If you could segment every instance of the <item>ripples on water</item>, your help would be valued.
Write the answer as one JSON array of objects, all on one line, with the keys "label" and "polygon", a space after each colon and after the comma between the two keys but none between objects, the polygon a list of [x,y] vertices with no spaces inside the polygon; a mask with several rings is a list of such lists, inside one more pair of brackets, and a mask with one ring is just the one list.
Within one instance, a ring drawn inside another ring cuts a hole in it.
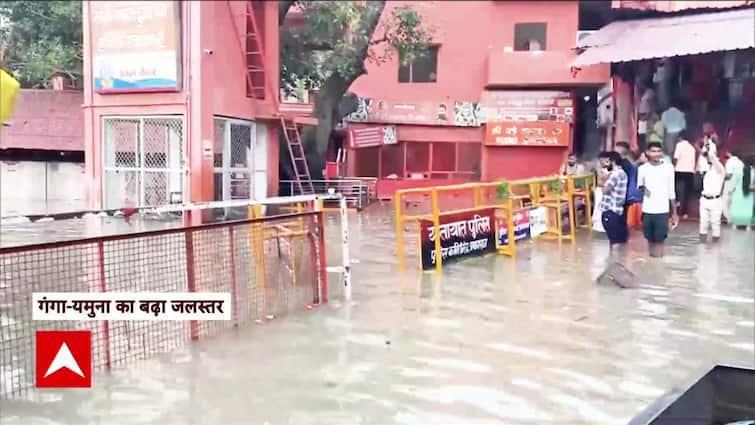
[{"label": "ripples on water", "polygon": [[[628,267],[637,273],[640,287],[629,291],[593,283],[607,261],[607,241],[580,233],[577,243],[523,242],[515,260],[491,255],[449,265],[440,279],[413,271],[397,274],[392,222],[387,210],[377,207],[358,216],[351,216],[352,256],[360,261],[354,267],[354,302],[343,303],[333,274],[331,303],[318,309],[207,339],[166,356],[94,378],[94,391],[48,391],[32,395],[29,401],[3,401],[3,423],[78,424],[368,424],[460,423],[469,424],[623,424],[666,391],[719,362],[753,367],[755,321],[753,307],[754,233],[727,229],[718,245],[699,245],[695,225],[683,225],[672,233],[664,260],[648,259],[640,233],[632,234]],[[81,224],[63,228],[46,223],[34,230],[10,230],[11,238],[76,236],[82,234]],[[338,262],[337,229],[330,218],[327,233],[330,239],[329,263]],[[416,234],[407,234],[407,252],[416,253]],[[104,231],[102,225],[92,223],[84,235]],[[408,258],[407,268],[416,267],[416,258]]]}]

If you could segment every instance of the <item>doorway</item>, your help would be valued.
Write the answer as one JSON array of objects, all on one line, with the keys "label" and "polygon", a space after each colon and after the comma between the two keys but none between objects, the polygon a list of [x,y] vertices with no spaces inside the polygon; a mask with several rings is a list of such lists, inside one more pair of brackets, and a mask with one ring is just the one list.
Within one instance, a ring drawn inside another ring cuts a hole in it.
[{"label": "doorway", "polygon": [[255,122],[230,118],[216,117],[214,121],[214,147],[213,151],[214,169],[214,201],[221,201],[249,199],[254,200],[261,200],[267,197],[267,151],[265,134],[258,134],[261,129],[264,133],[265,126],[257,126]]}]

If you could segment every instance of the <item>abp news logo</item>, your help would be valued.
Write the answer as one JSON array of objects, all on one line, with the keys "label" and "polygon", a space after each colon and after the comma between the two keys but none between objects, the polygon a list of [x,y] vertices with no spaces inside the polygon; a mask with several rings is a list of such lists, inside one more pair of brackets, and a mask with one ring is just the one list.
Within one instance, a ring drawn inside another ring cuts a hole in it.
[{"label": "abp news logo", "polygon": [[91,331],[36,331],[36,388],[91,388]]}]

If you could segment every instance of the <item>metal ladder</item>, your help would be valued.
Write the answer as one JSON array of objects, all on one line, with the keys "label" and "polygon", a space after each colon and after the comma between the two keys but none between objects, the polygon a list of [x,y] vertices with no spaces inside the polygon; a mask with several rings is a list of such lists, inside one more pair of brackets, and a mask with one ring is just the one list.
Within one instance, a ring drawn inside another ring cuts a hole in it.
[{"label": "metal ladder", "polygon": [[299,194],[314,194],[315,192],[305,154],[298,127],[294,120],[289,118],[281,117],[281,125],[283,129],[291,160],[296,184],[299,190]]},{"label": "metal ladder", "polygon": [[[228,0],[227,4],[231,17],[231,21],[235,31],[238,36],[239,48],[243,56],[243,62],[246,66],[247,96],[256,99],[265,99],[267,88],[271,87],[265,67],[265,58],[262,40],[254,13],[253,0],[245,1],[244,22],[247,28],[241,33],[236,23],[236,16],[233,11],[232,2]],[[270,99],[278,113],[288,149],[296,183],[301,194],[314,194],[314,188],[297,124],[292,117],[287,117],[281,113],[277,94],[271,92]],[[247,50],[249,40],[253,42],[253,49]]]}]

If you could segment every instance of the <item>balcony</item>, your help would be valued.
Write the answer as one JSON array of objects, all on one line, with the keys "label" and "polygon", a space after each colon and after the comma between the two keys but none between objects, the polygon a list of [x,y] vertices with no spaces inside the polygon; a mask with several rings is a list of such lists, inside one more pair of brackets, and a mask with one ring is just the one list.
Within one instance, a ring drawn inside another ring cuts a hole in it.
[{"label": "balcony", "polygon": [[562,86],[603,85],[610,79],[610,65],[606,64],[595,65],[583,68],[574,77],[571,70],[570,65],[577,55],[576,51],[571,50],[537,51],[508,51],[496,50],[490,52],[488,58],[488,72],[486,88],[521,86]]}]

